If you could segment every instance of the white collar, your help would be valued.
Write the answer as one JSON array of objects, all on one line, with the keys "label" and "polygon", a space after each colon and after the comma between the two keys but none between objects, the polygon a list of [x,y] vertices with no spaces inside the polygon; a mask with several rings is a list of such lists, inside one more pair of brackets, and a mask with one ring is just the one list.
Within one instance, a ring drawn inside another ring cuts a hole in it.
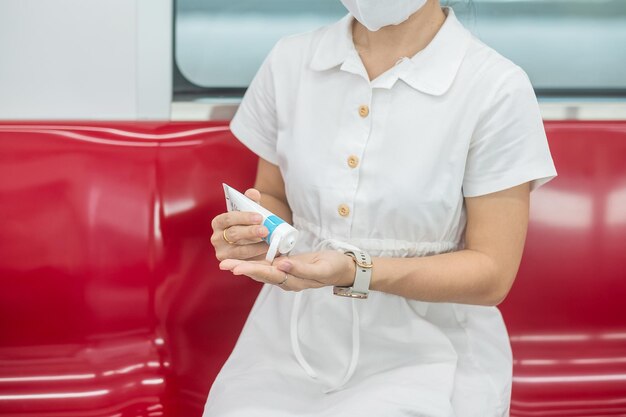
[{"label": "white collar", "polygon": [[[443,10],[447,17],[440,29],[429,44],[410,59],[405,61],[410,63],[405,70],[400,73],[398,77],[415,89],[428,94],[437,96],[445,93],[453,83],[468,48],[471,35],[457,19],[452,8],[444,6]],[[352,38],[352,25],[353,17],[349,14],[337,22],[327,27],[316,49],[311,62],[311,69],[318,71],[323,71],[331,69],[345,63],[349,57],[358,57]]]}]

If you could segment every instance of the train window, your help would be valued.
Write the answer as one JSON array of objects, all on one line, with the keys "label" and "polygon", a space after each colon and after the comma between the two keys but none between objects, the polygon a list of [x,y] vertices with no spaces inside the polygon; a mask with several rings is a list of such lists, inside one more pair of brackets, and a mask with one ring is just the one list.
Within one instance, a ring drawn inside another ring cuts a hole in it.
[{"label": "train window", "polygon": [[[626,95],[626,0],[472,0],[449,0],[459,18],[475,35],[526,70],[539,94],[552,95]],[[264,58],[276,41],[284,35],[306,31],[337,20],[346,13],[339,0],[176,0],[175,53],[176,68],[175,93],[194,91],[208,96],[228,92],[235,96],[242,94]]]},{"label": "train window", "polygon": [[339,0],[181,0],[177,0],[176,9],[175,40],[175,58],[179,71],[188,81],[197,86],[220,92],[231,90],[235,93],[245,90],[263,60],[277,40],[285,35],[312,30],[341,18],[346,12]]}]

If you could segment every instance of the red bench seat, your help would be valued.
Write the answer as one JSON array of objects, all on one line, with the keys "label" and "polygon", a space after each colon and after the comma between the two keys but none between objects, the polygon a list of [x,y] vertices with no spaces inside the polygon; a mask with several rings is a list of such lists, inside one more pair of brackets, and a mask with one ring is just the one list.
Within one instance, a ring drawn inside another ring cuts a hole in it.
[{"label": "red bench seat", "polygon": [[[0,123],[0,416],[120,416],[199,416],[211,382],[232,348],[260,285],[219,271],[209,240],[211,218],[224,209],[221,181],[243,189],[253,184],[256,158],[232,137],[225,123]],[[626,122],[551,122],[546,125],[559,177],[534,194],[525,256],[515,286],[502,306],[515,356],[512,416],[626,416],[626,155]]]}]

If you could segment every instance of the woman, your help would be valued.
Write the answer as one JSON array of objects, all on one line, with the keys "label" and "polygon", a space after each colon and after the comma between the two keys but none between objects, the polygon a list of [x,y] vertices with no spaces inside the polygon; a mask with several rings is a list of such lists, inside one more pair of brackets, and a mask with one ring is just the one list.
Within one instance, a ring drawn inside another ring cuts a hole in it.
[{"label": "woman", "polygon": [[484,417],[508,415],[511,385],[511,354],[506,330],[496,305],[504,299],[515,278],[522,253],[528,221],[529,192],[556,176],[532,86],[523,70],[474,38],[457,20],[452,9],[440,7],[438,0],[341,0],[351,14],[334,24],[311,33],[284,38],[276,45],[254,79],[231,125],[233,134],[260,157],[255,187],[246,194],[295,226],[302,234],[291,256],[278,258],[270,265],[261,260],[268,246],[258,241],[269,232],[252,213],[227,213],[214,218],[212,239],[221,268],[265,283],[235,348],[211,389],[203,416],[468,416]]}]

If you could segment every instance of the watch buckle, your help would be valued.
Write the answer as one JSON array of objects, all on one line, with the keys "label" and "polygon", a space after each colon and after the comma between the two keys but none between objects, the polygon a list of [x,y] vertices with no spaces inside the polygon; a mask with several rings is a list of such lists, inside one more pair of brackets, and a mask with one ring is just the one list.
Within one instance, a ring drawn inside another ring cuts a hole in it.
[{"label": "watch buckle", "polygon": [[333,289],[333,294],[339,296],[357,299],[366,299],[368,298],[368,294],[353,291],[353,287],[344,287],[334,286]]}]

